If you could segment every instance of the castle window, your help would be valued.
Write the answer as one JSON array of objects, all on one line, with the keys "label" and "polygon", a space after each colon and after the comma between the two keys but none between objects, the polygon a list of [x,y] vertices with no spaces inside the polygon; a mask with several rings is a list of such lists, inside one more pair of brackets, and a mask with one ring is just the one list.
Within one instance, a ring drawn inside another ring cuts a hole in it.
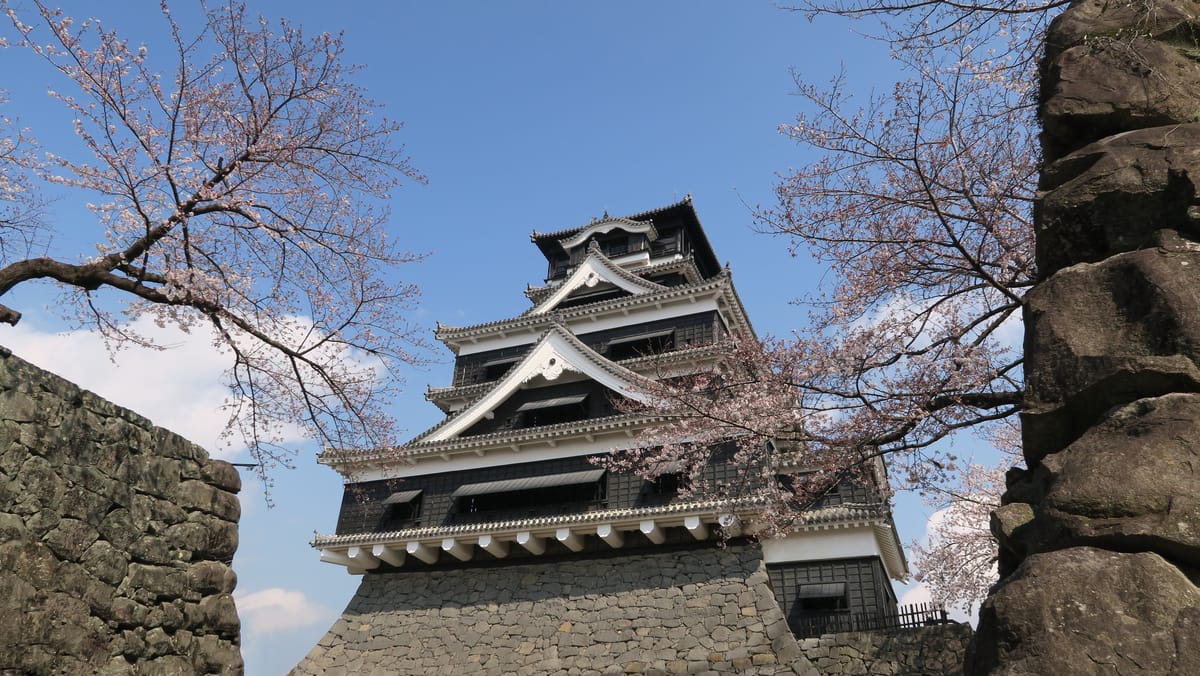
[{"label": "castle window", "polygon": [[461,485],[451,495],[456,499],[458,513],[470,513],[499,511],[512,512],[573,503],[601,501],[606,497],[605,469],[594,469],[581,471]]},{"label": "castle window", "polygon": [[829,611],[844,610],[848,608],[846,589],[846,583],[842,582],[834,583],[816,583],[800,585],[796,595],[796,604],[803,611]]},{"label": "castle window", "polygon": [[488,382],[497,380],[504,376],[519,360],[518,358],[501,358],[488,361],[482,364],[483,374],[483,382]]},{"label": "castle window", "polygon": [[630,251],[629,236],[624,233],[618,235],[601,238],[597,238],[597,242],[605,256],[610,258],[624,255]]},{"label": "castle window", "polygon": [[547,281],[564,277],[568,274],[571,264],[570,256],[562,255],[549,259],[549,265]]},{"label": "castle window", "polygon": [[652,482],[652,490],[655,495],[664,496],[675,496],[686,483],[689,478],[684,474],[685,464],[682,460],[660,462],[654,469],[656,475]]},{"label": "castle window", "polygon": [[560,308],[565,308],[572,307],[630,296],[629,292],[619,288],[606,288],[596,291],[591,291],[584,293],[577,293],[568,297],[557,306]]},{"label": "castle window", "polygon": [[672,496],[677,495],[679,491],[684,484],[685,478],[683,474],[677,472],[675,473],[665,473],[659,475],[653,479],[652,490],[655,495],[662,496]]},{"label": "castle window", "polygon": [[419,518],[423,501],[421,489],[395,492],[382,501],[387,509],[387,517],[390,525],[405,525],[413,523]]},{"label": "castle window", "polygon": [[588,417],[587,402],[588,394],[579,394],[529,401],[522,404],[515,410],[520,417],[520,428],[543,426],[582,420]]},{"label": "castle window", "polygon": [[677,254],[680,249],[679,243],[680,235],[677,231],[666,234],[660,234],[660,237],[651,244],[651,256],[656,257]]},{"label": "castle window", "polygon": [[625,359],[662,353],[674,349],[675,343],[675,329],[667,329],[658,331],[627,336],[611,340],[608,344],[608,358],[615,361]]},{"label": "castle window", "polygon": [[803,584],[798,587],[788,620],[793,632],[798,636],[816,636],[827,633],[853,631],[850,620],[846,583],[837,581],[836,583],[815,583]]}]

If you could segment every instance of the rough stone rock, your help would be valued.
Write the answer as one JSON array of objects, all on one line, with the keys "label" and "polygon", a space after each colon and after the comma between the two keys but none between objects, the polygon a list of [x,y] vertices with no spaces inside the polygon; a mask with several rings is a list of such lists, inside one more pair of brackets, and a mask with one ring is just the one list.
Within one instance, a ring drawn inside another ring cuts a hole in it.
[{"label": "rough stone rock", "polygon": [[1184,50],[1161,42],[1140,37],[1093,37],[1089,43],[1066,49],[1050,74],[1054,81],[1054,93],[1042,107],[1047,120],[1054,120],[1044,128],[1043,144],[1049,157],[1057,158],[1070,149],[1128,130],[1191,123],[1200,119],[1200,65]]},{"label": "rough stone rock", "polygon": [[994,525],[1000,540],[1000,581],[985,603],[966,671],[973,676],[1019,674],[1200,674],[1200,594],[1196,589],[1200,514],[1196,493],[1196,444],[1200,391],[1200,209],[1195,180],[1200,170],[1200,82],[1200,3],[1188,0],[1074,0],[1048,30],[1039,94],[1044,164],[1034,216],[1038,267],[1042,280],[1027,296],[1025,360],[1027,406],[1022,417],[1026,471],[1011,472]]},{"label": "rough stone rock", "polygon": [[1196,34],[1200,34],[1196,5],[1188,0],[1140,0],[1136,2],[1113,2],[1105,0],[1087,0],[1075,3],[1052,22],[1045,41],[1047,56],[1041,82],[1044,159],[1051,163],[1066,152],[1113,134],[1136,129],[1197,120],[1200,86],[1200,69],[1192,58]]},{"label": "rough stone rock", "polygon": [[236,522],[240,515],[240,503],[234,495],[202,481],[189,480],[177,484],[174,495],[174,502],[186,509],[197,509],[215,515],[226,521]]},{"label": "rough stone rock", "polygon": [[1037,344],[1038,350],[1027,350],[1025,366],[1028,407],[1022,421],[1025,457],[1034,462],[1073,441],[1110,409],[1137,399],[1180,391],[1200,391],[1200,251],[1143,250],[1114,256],[1098,264],[1080,264],[1063,270],[1028,293],[1026,301],[1026,344]]},{"label": "rough stone rock", "polygon": [[1173,565],[1154,553],[1121,553],[1086,547],[1078,547],[1028,556],[1014,574],[997,586],[982,608],[980,629],[967,654],[967,673],[1000,676],[1050,675],[1061,676],[1134,673],[1187,676],[1200,673],[1200,591]]},{"label": "rough stone rock", "polygon": [[1200,30],[1200,15],[1193,0],[1140,0],[1136,2],[1114,2],[1110,0],[1083,0],[1075,2],[1052,22],[1046,38],[1047,53],[1050,59],[1056,58],[1065,48],[1084,43],[1093,36],[1110,36],[1128,32],[1132,26],[1142,35],[1173,43],[1192,39]]},{"label": "rough stone rock", "polygon": [[991,513],[990,520],[990,529],[998,544],[998,563],[999,573],[1002,578],[1011,573],[1028,552],[1030,542],[1036,543],[1041,542],[1035,531],[1038,524],[1034,520],[1036,515],[1031,504],[1012,500],[1011,493],[1005,493],[1006,502]]},{"label": "rough stone rock", "polygon": [[[1040,274],[1047,276],[1074,263],[1098,261],[1117,253],[1150,247],[1185,250],[1200,250],[1200,201],[1197,197],[1196,181],[1200,174],[1200,124],[1186,124],[1133,131],[1092,143],[1044,167],[1037,204],[1038,231],[1037,257]],[[1200,112],[1200,80],[1195,89],[1198,99],[1193,108]]]},{"label": "rough stone rock", "polygon": [[233,494],[240,492],[242,484],[239,472],[233,465],[222,462],[208,462],[200,466],[200,477],[206,482],[216,487]]},{"label": "rough stone rock", "polygon": [[70,561],[78,561],[84,553],[98,538],[98,533],[95,527],[86,522],[71,518],[61,518],[53,530],[44,535],[43,540],[55,553],[60,559]]},{"label": "rough stone rock", "polygon": [[236,575],[230,567],[215,561],[202,561],[190,566],[187,571],[188,581],[192,590],[207,594],[212,593],[231,593],[236,585]]},{"label": "rough stone rock", "polygon": [[[1189,565],[1200,565],[1200,468],[1195,460],[1200,456],[1200,395],[1179,393],[1141,400],[1112,411],[1107,417],[1062,451],[1045,457],[1023,480],[1040,494],[1040,517],[1033,528],[1028,521],[997,533],[1006,548],[1015,549],[1014,541],[1021,541],[1020,550],[1030,552],[1081,545],[1101,546],[1120,551],[1152,550]],[[997,518],[1022,507],[1024,503],[1011,503],[997,510]]]}]

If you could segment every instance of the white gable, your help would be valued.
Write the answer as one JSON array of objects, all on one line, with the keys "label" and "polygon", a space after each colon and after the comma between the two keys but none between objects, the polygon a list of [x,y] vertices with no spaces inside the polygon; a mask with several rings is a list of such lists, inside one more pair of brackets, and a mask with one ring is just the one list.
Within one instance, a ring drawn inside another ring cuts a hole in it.
[{"label": "white gable", "polygon": [[550,329],[526,356],[500,379],[492,390],[459,413],[455,418],[416,439],[412,443],[444,441],[456,437],[487,416],[520,389],[522,385],[539,375],[551,382],[566,372],[579,373],[628,398],[644,403],[651,401],[644,388],[653,381],[611,362],[587,347],[562,327],[556,325]]},{"label": "white gable", "polygon": [[579,289],[593,288],[602,283],[607,283],[635,295],[650,293],[663,290],[667,287],[641,278],[626,272],[609,261],[597,249],[591,248],[587,257],[567,279],[550,295],[527,313],[532,315],[544,314],[551,311]]},{"label": "white gable", "polygon": [[658,233],[651,221],[636,221],[625,218],[607,218],[583,228],[581,231],[570,237],[559,240],[559,244],[567,251],[579,246],[589,238],[595,235],[608,233],[613,230],[622,230],[635,234],[646,234],[651,241],[657,239]]}]

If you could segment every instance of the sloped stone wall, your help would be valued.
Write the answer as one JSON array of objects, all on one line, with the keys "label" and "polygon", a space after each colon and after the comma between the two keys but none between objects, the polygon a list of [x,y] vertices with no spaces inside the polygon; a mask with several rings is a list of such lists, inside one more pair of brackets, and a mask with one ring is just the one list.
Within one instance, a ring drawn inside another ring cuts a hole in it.
[{"label": "sloped stone wall", "polygon": [[1014,471],[992,527],[1000,541],[1000,582],[982,608],[979,631],[967,665],[970,674],[1200,674],[1200,412],[1200,116],[1200,4],[1192,0],[1077,0],[1049,27],[1041,84],[1044,162],[1035,216],[1040,283],[1027,295],[1025,359],[1027,409],[1023,416],[1025,471]]},{"label": "sloped stone wall", "polygon": [[39,674],[240,674],[239,622],[232,597],[236,578],[229,565],[236,550],[240,479],[232,465],[209,459],[203,449],[139,416],[8,354],[0,357],[0,618],[0,673]]},{"label": "sloped stone wall", "polygon": [[799,644],[804,655],[824,676],[843,676],[867,674],[885,676],[962,676],[965,651],[974,633],[968,624],[950,623],[895,631],[878,631],[830,634],[815,638],[800,639]]},{"label": "sloped stone wall", "polygon": [[378,673],[401,674],[681,674],[716,673],[820,675],[802,655],[770,588],[767,574],[755,547],[731,547],[583,559],[573,558],[509,566],[366,574],[353,600],[330,631],[292,673],[297,675]]}]

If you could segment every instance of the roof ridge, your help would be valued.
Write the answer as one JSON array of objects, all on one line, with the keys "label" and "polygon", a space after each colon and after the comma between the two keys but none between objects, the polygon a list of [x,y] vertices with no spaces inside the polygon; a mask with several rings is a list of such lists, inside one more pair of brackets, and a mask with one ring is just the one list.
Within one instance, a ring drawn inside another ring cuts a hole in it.
[{"label": "roof ridge", "polygon": [[598,221],[594,220],[580,226],[554,231],[541,232],[534,230],[530,237],[531,241],[550,237],[559,238],[581,230],[596,223],[611,220],[622,220],[637,221],[693,202],[690,191],[680,200],[670,204],[624,216],[615,217],[607,215]]}]

